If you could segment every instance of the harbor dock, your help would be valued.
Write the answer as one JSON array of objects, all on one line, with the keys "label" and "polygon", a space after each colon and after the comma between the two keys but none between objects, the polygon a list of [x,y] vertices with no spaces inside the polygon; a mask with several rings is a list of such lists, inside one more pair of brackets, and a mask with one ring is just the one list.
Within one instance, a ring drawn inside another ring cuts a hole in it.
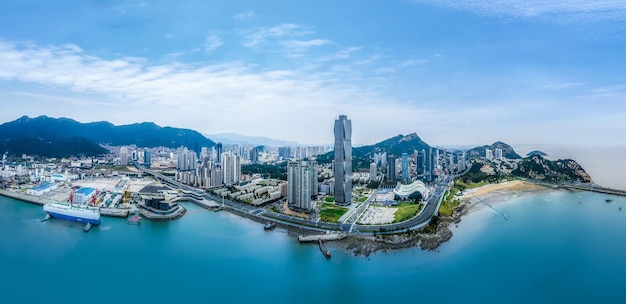
[{"label": "harbor dock", "polygon": [[346,238],[348,234],[338,234],[334,233],[336,234],[323,234],[319,235],[299,236],[298,238],[301,243],[308,242],[330,241],[340,240]]}]

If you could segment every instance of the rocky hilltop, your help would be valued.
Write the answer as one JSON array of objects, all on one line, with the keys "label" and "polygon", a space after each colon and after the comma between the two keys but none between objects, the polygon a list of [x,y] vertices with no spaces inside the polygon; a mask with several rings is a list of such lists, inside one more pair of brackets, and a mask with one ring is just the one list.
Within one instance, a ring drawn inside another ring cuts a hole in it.
[{"label": "rocky hilltop", "polygon": [[553,161],[548,160],[538,155],[534,155],[534,156],[523,159],[518,165],[517,169],[513,171],[513,175],[549,182],[576,181],[586,183],[592,182],[592,180],[588,173],[575,161],[570,159],[561,159]]}]

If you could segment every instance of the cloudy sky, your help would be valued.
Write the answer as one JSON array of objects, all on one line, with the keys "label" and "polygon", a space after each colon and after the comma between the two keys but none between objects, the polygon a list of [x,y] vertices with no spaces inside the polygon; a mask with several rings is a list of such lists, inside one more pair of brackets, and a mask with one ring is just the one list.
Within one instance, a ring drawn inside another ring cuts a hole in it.
[{"label": "cloudy sky", "polygon": [[333,119],[344,113],[352,120],[354,144],[370,144],[398,134],[415,132],[432,145],[463,145],[484,144],[499,140],[511,143],[563,144],[570,143],[596,145],[626,144],[626,0],[500,0],[222,1],[0,1],[0,122],[12,121],[23,115],[67,117],[83,122],[106,120],[118,124],[152,121],[160,125],[195,129],[205,134],[232,132],[254,136],[265,136],[311,144],[332,142]]}]

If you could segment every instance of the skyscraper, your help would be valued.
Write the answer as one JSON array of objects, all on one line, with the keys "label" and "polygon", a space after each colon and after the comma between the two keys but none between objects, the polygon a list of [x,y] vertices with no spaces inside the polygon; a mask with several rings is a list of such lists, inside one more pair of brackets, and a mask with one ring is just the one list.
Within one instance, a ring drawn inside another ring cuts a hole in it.
[{"label": "skyscraper", "polygon": [[120,165],[127,165],[129,160],[129,152],[127,147],[124,146],[120,148]]},{"label": "skyscraper", "polygon": [[492,160],[493,158],[493,151],[490,149],[486,149],[485,152],[485,158],[488,160]]},{"label": "skyscraper", "polygon": [[372,162],[370,165],[370,173],[369,180],[371,181],[375,181],[377,178],[377,162]]},{"label": "skyscraper", "polygon": [[409,179],[408,153],[402,153],[401,163],[402,177],[402,182],[407,183],[408,183]]},{"label": "skyscraper", "polygon": [[496,148],[495,151],[495,158],[498,159],[503,159],[503,150],[499,148]]},{"label": "skyscraper", "polygon": [[393,155],[389,155],[388,157],[387,164],[387,181],[395,181],[396,177],[396,160],[394,156]]},{"label": "skyscraper", "polygon": [[232,153],[233,152],[229,151],[225,153],[222,153],[221,158],[222,162],[221,165],[221,169],[223,173],[223,183],[229,185],[237,184],[240,182],[241,168],[241,157]]},{"label": "skyscraper", "polygon": [[150,167],[151,163],[151,155],[150,150],[146,149],[144,149],[143,158],[143,164],[147,166],[148,167]]},{"label": "skyscraper", "polygon": [[221,142],[218,142],[216,146],[217,158],[217,163],[221,163],[222,162],[221,157],[223,156],[221,156],[223,152],[223,146]]},{"label": "skyscraper", "polygon": [[335,203],[338,205],[350,205],[352,198],[352,156],[351,135],[352,131],[351,122],[345,115],[340,115],[334,125],[334,135],[335,139],[334,146],[334,174],[335,182],[334,187]]},{"label": "skyscraper", "polygon": [[314,161],[290,161],[287,168],[288,188],[288,202],[291,207],[298,210],[310,210],[312,207],[311,198],[317,196],[317,163]]}]

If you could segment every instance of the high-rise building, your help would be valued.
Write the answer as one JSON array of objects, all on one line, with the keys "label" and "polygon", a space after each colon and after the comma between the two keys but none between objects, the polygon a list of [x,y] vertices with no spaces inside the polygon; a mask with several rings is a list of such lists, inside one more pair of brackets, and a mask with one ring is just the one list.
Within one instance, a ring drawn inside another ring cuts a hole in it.
[{"label": "high-rise building", "polygon": [[250,149],[250,158],[249,158],[251,163],[254,164],[258,162],[259,160],[259,153],[260,155],[259,149],[255,148],[254,147],[251,151]]},{"label": "high-rise building", "polygon": [[231,151],[227,151],[229,152],[222,153],[221,157],[222,161],[221,165],[221,169],[223,173],[223,183],[229,185],[237,184],[240,182],[241,170],[241,157],[232,153]]},{"label": "high-rise building", "polygon": [[463,152],[463,154],[459,157],[458,162],[458,171],[460,172],[464,172],[466,169],[466,159],[465,152]]},{"label": "high-rise building", "polygon": [[143,158],[143,164],[148,167],[150,167],[151,163],[151,154],[149,149],[144,149]]},{"label": "high-rise building", "polygon": [[424,149],[423,149],[419,151],[416,150],[414,153],[416,158],[415,160],[416,168],[416,173],[418,177],[423,178],[425,177],[426,166],[425,165],[426,153]]},{"label": "high-rise building", "polygon": [[495,158],[498,159],[503,159],[503,150],[498,148],[496,148],[495,151]]},{"label": "high-rise building", "polygon": [[279,147],[278,150],[278,156],[283,159],[291,159],[292,155],[292,151],[291,147],[286,146],[284,147]]},{"label": "high-rise building", "polygon": [[493,158],[493,151],[490,149],[486,149],[485,152],[485,158],[488,160],[492,160]]},{"label": "high-rise building", "polygon": [[123,147],[120,148],[120,165],[127,165],[129,161],[129,152],[128,147],[123,146]]},{"label": "high-rise building", "polygon": [[406,153],[402,153],[401,160],[402,180],[404,183],[408,183],[409,179],[409,167],[408,154]]},{"label": "high-rise building", "polygon": [[189,150],[185,147],[178,148],[176,153],[177,163],[177,170],[184,171],[195,170],[197,166],[197,156],[195,152]]},{"label": "high-rise building", "polygon": [[394,156],[393,155],[389,155],[387,161],[387,181],[395,181],[396,179],[396,160]]},{"label": "high-rise building", "polygon": [[377,162],[374,162],[370,164],[370,173],[369,180],[371,181],[375,181],[377,178]]},{"label": "high-rise building", "polygon": [[217,162],[217,163],[221,163],[221,156],[223,152],[223,146],[221,142],[218,142],[216,146]]},{"label": "high-rise building", "polygon": [[430,183],[432,180],[433,175],[434,171],[433,164],[433,147],[428,147],[430,148],[425,150],[426,154],[426,163],[425,161],[426,169],[426,176],[425,180]]},{"label": "high-rise building", "polygon": [[348,120],[346,115],[340,115],[334,125],[334,135],[335,139],[334,146],[334,176],[335,180],[334,189],[335,203],[339,205],[350,205],[352,198],[352,157],[351,134],[352,133],[351,120]]},{"label": "high-rise building", "polygon": [[317,163],[314,161],[290,161],[287,168],[288,188],[287,194],[288,204],[293,208],[299,210],[308,210],[312,209],[311,198],[317,196]]}]

